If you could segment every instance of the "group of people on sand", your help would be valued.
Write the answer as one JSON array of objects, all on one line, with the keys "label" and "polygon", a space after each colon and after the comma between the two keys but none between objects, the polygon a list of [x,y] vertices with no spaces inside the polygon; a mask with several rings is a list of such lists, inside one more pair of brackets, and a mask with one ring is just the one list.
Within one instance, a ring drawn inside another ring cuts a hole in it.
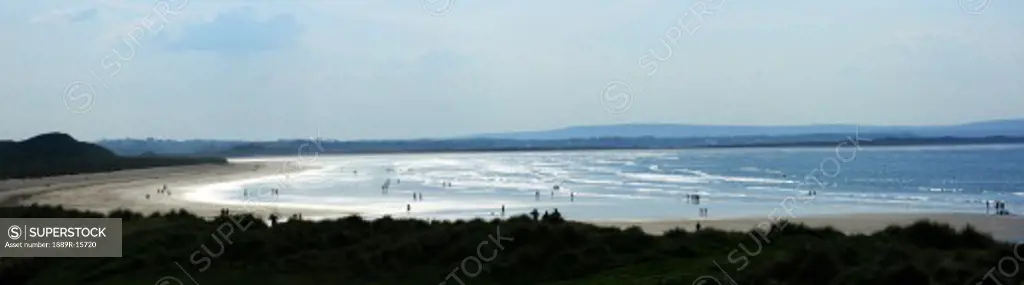
[{"label": "group of people on sand", "polygon": [[[701,199],[699,194],[686,194],[686,199],[688,204],[689,203],[695,205],[700,205],[700,199]],[[700,218],[704,218],[708,217],[708,208],[698,208],[698,215]],[[699,224],[698,222],[697,228],[699,229]]]},{"label": "group of people on sand", "polygon": [[700,195],[698,194],[686,194],[686,198],[687,202],[691,204],[698,205],[700,204]]},{"label": "group of people on sand", "polygon": [[993,205],[994,207],[996,216],[997,215],[1010,215],[1010,213],[1005,207],[1006,205],[1004,201],[986,201],[986,211],[989,212]]},{"label": "group of people on sand", "polygon": [[[686,199],[688,203],[696,205],[700,205],[700,194],[686,194]],[[708,208],[703,207],[698,209],[698,216],[701,218],[708,218]],[[699,231],[702,227],[699,221],[695,225],[695,230]]]},{"label": "group of people on sand", "polygon": [[[388,194],[390,189],[391,182],[391,178],[387,178],[384,183],[381,187],[382,194]],[[396,185],[401,183],[401,181],[400,179],[396,179]]]},{"label": "group of people on sand", "polygon": [[381,187],[382,194],[388,194],[389,192],[390,185],[391,181],[390,179],[391,178],[387,179]]},{"label": "group of people on sand", "polygon": [[[415,192],[414,191],[413,196],[414,201],[423,201],[423,197],[422,192]],[[411,204],[407,204],[407,213],[411,212]]]},{"label": "group of people on sand", "polygon": [[[535,192],[535,200],[538,201],[540,200],[540,191],[538,190],[536,191]],[[574,202],[575,198],[575,192],[570,192],[570,202]],[[554,191],[551,192],[551,196],[553,199],[554,195]]]},{"label": "group of people on sand", "polygon": [[[156,191],[157,194],[166,194],[167,196],[171,196],[171,192],[168,188],[166,184],[165,184],[161,187],[163,188],[158,188]],[[150,199],[150,195],[148,194],[145,195],[146,199]]]},{"label": "group of people on sand", "polygon": [[[259,192],[255,193],[251,192],[246,188],[244,189],[243,190],[243,197],[246,197],[244,198],[259,196],[260,194]],[[279,189],[277,188],[272,188],[270,194],[276,198],[279,194]]]}]

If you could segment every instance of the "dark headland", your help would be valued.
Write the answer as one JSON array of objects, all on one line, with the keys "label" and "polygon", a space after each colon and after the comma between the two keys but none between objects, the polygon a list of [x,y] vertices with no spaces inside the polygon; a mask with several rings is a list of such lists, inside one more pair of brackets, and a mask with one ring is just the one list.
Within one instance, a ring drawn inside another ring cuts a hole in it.
[{"label": "dark headland", "polygon": [[118,155],[106,148],[95,144],[78,141],[69,135],[62,133],[46,133],[21,141],[0,141],[0,179],[32,178],[52,176],[104,172],[133,169],[201,164],[222,164],[227,163],[226,159],[214,157],[186,157],[162,156],[151,153],[145,153],[133,156]]}]

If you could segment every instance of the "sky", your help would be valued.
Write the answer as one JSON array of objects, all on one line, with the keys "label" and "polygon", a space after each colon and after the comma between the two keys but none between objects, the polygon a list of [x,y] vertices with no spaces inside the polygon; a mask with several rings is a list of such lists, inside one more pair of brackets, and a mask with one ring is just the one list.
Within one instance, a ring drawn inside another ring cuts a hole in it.
[{"label": "sky", "polygon": [[0,2],[0,107],[0,139],[24,139],[43,132],[63,131],[85,141],[106,138],[236,139],[257,140],[287,138],[380,139],[431,138],[511,131],[543,130],[570,126],[630,123],[673,123],[731,125],[783,125],[837,123],[885,125],[932,125],[1024,117],[1024,12],[1024,0],[800,0],[778,1],[732,0],[535,0],[499,1],[437,0],[374,1],[354,0],[161,0],[38,0]]}]

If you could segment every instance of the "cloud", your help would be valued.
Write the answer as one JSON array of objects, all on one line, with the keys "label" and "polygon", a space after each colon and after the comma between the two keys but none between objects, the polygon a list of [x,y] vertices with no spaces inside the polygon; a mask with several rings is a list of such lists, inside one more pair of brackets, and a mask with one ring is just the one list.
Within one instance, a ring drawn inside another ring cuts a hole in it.
[{"label": "cloud", "polygon": [[301,29],[295,17],[289,14],[280,14],[267,18],[261,18],[255,9],[248,8],[242,8],[221,13],[211,21],[190,25],[183,30],[182,34],[166,43],[167,47],[173,50],[188,51],[204,51],[225,54],[245,54],[254,52],[278,50],[294,46],[297,42]]},{"label": "cloud", "polygon": [[93,7],[87,8],[55,10],[45,14],[34,17],[31,21],[33,23],[48,23],[61,24],[76,23],[91,20],[96,18],[98,14],[98,9]]},{"label": "cloud", "polygon": [[[0,10],[0,62],[16,68],[0,70],[0,122],[22,122],[4,126],[0,137],[24,138],[44,131],[62,130],[84,139],[131,136],[140,137],[269,139],[312,136],[319,126],[323,136],[342,139],[440,137],[477,133],[630,122],[673,122],[703,124],[781,124],[846,122],[873,124],[949,123],[1024,116],[1024,86],[1018,76],[1024,73],[1024,18],[1012,12],[1024,9],[1024,2],[1000,2],[981,15],[965,14],[955,2],[939,5],[932,0],[886,0],[842,1],[798,0],[776,3],[725,0],[724,6],[706,19],[698,33],[685,35],[672,45],[673,57],[659,63],[658,73],[648,76],[637,60],[660,42],[696,2],[664,0],[602,1],[582,0],[462,1],[442,17],[427,13],[419,1],[385,1],[165,0],[180,8],[164,22],[153,15],[160,1],[92,0],[98,13],[90,15],[81,0],[47,0],[43,1],[7,1]],[[601,89],[612,80],[626,81],[634,91],[631,109],[621,114],[608,114],[600,101]],[[85,114],[71,113],[61,99],[67,85],[80,79],[95,87],[94,106]],[[129,39],[140,21],[162,22],[160,33],[147,31],[136,41]],[[78,24],[32,24],[33,20]]]}]

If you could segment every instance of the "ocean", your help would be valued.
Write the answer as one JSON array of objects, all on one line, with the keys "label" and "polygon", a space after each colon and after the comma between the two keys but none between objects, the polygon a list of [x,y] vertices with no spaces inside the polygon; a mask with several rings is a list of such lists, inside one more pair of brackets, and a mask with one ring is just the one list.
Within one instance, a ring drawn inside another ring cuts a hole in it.
[{"label": "ocean", "polygon": [[[795,217],[837,214],[931,212],[986,213],[986,201],[1005,201],[1009,210],[1020,210],[1024,202],[1024,145],[900,147],[857,147],[851,143],[835,147],[593,151],[455,153],[314,156],[242,159],[232,161],[284,160],[317,168],[299,173],[201,186],[184,197],[198,202],[236,204],[252,201],[290,207],[354,211],[368,217],[393,216],[437,219],[488,218],[501,216],[501,207],[505,207],[507,215],[523,214],[535,209],[542,212],[556,209],[567,219],[582,220],[625,221],[679,219],[712,219],[781,216]],[[245,197],[242,189],[263,193],[257,197]],[[687,199],[687,195],[700,195],[699,206]],[[707,217],[699,217],[698,208],[707,208]],[[422,193],[423,201],[414,201],[412,193]],[[279,188],[279,195],[269,195],[270,188]],[[380,187],[390,180],[387,194]]]}]

